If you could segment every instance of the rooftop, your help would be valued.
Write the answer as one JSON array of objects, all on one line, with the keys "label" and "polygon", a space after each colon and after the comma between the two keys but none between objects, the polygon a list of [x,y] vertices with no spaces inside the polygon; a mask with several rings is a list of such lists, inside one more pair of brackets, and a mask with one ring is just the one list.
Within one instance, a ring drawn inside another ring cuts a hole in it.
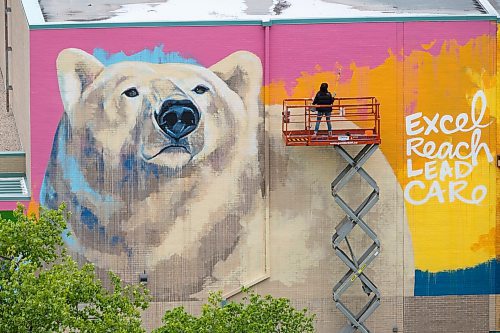
[{"label": "rooftop", "polygon": [[411,0],[69,0],[22,0],[27,13],[30,24],[35,25],[66,23],[108,23],[184,21],[251,20],[320,18],[357,18],[421,16],[474,16],[497,15],[495,8],[499,9],[500,0],[421,0],[417,1]]},{"label": "rooftop", "polygon": [[500,0],[489,0],[489,4],[490,2],[491,4],[497,12],[500,12]]}]

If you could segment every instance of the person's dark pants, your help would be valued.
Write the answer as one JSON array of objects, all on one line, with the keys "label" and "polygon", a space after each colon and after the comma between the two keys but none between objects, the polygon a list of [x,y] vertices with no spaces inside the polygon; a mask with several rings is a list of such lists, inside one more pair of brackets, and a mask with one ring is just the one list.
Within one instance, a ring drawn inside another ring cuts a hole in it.
[{"label": "person's dark pants", "polygon": [[330,119],[331,113],[331,111],[326,112],[322,111],[318,111],[318,113],[315,128],[314,133],[317,134],[320,126],[322,117],[325,116],[326,116],[327,127],[329,132],[332,131],[331,123]]}]

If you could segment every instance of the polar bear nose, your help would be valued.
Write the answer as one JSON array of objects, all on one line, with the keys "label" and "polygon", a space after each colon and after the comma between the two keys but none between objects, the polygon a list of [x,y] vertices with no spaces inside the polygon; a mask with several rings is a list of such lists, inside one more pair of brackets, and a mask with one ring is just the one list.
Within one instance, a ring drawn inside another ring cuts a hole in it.
[{"label": "polar bear nose", "polygon": [[163,102],[159,111],[155,116],[155,120],[164,133],[175,139],[179,139],[189,134],[196,129],[200,118],[199,112],[195,105],[189,100],[172,100],[170,99]]}]

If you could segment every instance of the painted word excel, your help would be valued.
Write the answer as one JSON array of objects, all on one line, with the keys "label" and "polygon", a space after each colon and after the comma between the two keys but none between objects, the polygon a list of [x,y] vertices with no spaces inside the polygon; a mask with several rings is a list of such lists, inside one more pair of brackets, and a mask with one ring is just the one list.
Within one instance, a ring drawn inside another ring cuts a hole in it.
[{"label": "painted word excel", "polygon": [[[473,97],[470,113],[461,113],[455,116],[435,114],[431,117],[425,116],[420,112],[405,116],[405,123],[407,138],[406,142],[407,172],[408,181],[404,191],[406,201],[415,205],[421,205],[431,200],[436,200],[440,203],[459,201],[468,204],[479,204],[484,200],[487,194],[487,187],[483,184],[477,184],[471,185],[467,180],[479,163],[480,157],[485,157],[489,164],[493,161],[493,156],[487,143],[481,141],[483,130],[489,126],[492,122],[486,123],[485,117],[487,102],[484,92],[480,89]],[[428,139],[428,135],[441,134],[446,141],[438,143]],[[461,133],[467,133],[468,141],[448,140]],[[425,163],[418,163],[419,167],[413,162],[417,159],[424,159]],[[480,102],[480,111],[475,110]]]}]

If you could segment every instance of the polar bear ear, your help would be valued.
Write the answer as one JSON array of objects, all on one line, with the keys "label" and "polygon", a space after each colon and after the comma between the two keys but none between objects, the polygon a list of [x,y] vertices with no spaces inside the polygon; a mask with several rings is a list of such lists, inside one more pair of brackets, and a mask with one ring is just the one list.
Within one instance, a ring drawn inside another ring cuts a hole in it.
[{"label": "polar bear ear", "polygon": [[260,92],[262,81],[262,65],[260,59],[253,53],[246,51],[238,51],[223,59],[209,68],[212,71],[224,81],[234,91],[244,99],[251,97],[257,96]]},{"label": "polar bear ear", "polygon": [[69,48],[60,52],[57,59],[57,70],[60,92],[66,112],[69,112],[79,100],[86,87],[91,84],[103,69],[104,65],[93,56],[80,49]]}]

